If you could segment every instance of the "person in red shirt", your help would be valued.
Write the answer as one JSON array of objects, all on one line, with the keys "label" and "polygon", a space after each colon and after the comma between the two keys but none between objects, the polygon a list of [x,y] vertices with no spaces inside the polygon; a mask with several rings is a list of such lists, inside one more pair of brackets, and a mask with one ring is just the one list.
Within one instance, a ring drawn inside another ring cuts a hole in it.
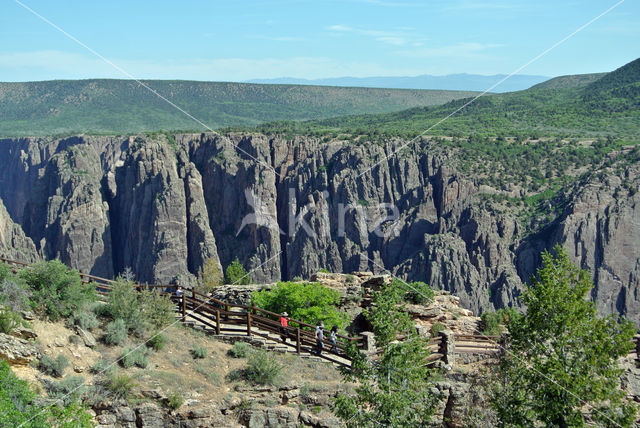
[{"label": "person in red shirt", "polygon": [[280,326],[281,337],[282,341],[286,343],[286,342],[288,335],[288,314],[287,312],[283,312],[280,318],[280,322],[281,328]]}]

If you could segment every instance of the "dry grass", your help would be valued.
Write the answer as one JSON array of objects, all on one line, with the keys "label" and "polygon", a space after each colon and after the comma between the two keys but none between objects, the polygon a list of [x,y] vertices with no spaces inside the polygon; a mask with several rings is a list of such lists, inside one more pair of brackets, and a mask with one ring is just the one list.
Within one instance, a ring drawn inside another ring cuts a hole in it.
[{"label": "dry grass", "polygon": [[[224,397],[235,394],[238,388],[244,390],[250,386],[242,381],[228,381],[227,374],[246,368],[247,360],[243,358],[232,358],[227,354],[232,345],[215,340],[201,332],[176,324],[163,333],[167,338],[166,344],[162,350],[150,354],[148,367],[144,369],[135,367],[127,369],[118,366],[118,372],[132,377],[136,384],[132,392],[132,400],[140,399],[143,391],[160,389],[164,395],[178,394],[187,401],[196,399],[199,403],[218,402]],[[116,365],[124,350],[140,345],[144,341],[131,336],[120,346],[107,346],[100,341],[105,325],[92,331],[99,343],[95,349],[86,348],[81,342],[77,345],[69,343],[69,336],[76,335],[73,331],[66,328],[62,322],[52,323],[35,320],[32,324],[39,336],[38,340],[45,352],[54,357],[61,353],[68,357],[70,363],[64,375],[72,374],[74,366],[82,368],[85,377],[90,384],[93,375],[89,373],[89,368],[101,359]],[[325,391],[335,391],[340,387],[341,377],[337,369],[331,363],[310,361],[292,354],[270,353],[284,367],[280,383],[297,385],[312,384],[314,389]],[[38,386],[37,376],[43,375],[31,366],[15,370],[17,374]],[[195,344],[206,349],[206,359],[194,359],[191,352]],[[272,398],[266,398],[266,404],[275,405]]]}]

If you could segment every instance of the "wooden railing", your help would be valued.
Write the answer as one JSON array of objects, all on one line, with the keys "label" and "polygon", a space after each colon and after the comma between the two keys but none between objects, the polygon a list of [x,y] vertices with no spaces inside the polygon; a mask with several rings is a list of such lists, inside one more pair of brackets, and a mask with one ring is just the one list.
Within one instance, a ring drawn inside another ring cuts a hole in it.
[{"label": "wooden railing", "polygon": [[467,353],[490,354],[499,352],[500,348],[499,342],[501,338],[500,336],[482,335],[473,335],[455,334],[455,347],[456,353]]},{"label": "wooden railing", "polygon": [[[177,285],[173,284],[168,285],[142,284],[135,282],[134,286],[138,291],[159,289],[161,293],[168,295],[177,304],[176,309],[183,322],[190,318],[215,331],[217,335],[230,332],[238,333],[237,329],[228,328],[232,325],[245,326],[247,336],[257,335],[282,344],[295,349],[298,354],[304,351],[314,353],[317,349],[315,335],[315,326],[302,321],[289,318],[286,331],[281,330],[280,319],[281,315],[258,307],[231,303],[216,299],[201,293],[192,288],[184,289],[184,293],[181,297],[176,294]],[[350,361],[346,350],[353,344],[361,348],[363,341],[362,337],[349,337],[337,333],[337,341],[335,346],[330,342],[328,329],[324,331],[324,350],[317,356],[334,363],[346,366],[345,360]],[[91,284],[95,289],[96,293],[102,296],[108,295],[116,281],[85,273],[79,272],[83,284]],[[6,258],[3,254],[0,260],[15,269],[27,267],[30,264]]]},{"label": "wooden railing", "polygon": [[[162,293],[170,296],[177,304],[176,309],[183,322],[190,318],[215,331],[217,335],[230,332],[238,333],[238,329],[231,329],[232,325],[245,327],[247,336],[261,336],[295,349],[297,353],[306,352],[314,352],[316,347],[315,326],[298,320],[290,319],[286,332],[282,332],[279,320],[281,315],[255,306],[232,304],[200,293],[193,288],[185,289],[182,298],[178,297],[175,292],[177,285],[173,284],[166,285],[142,284],[136,281],[134,286],[138,291],[160,289]],[[454,339],[455,353],[496,354],[500,351],[500,336],[455,334]],[[358,347],[362,347],[363,337],[350,337],[338,334],[336,347],[330,341],[328,331],[325,331],[324,350],[319,356],[324,359],[335,363],[345,365],[344,360],[348,360],[347,349],[354,344]],[[92,284],[98,294],[105,297],[110,292],[115,281],[81,272],[79,274],[84,284]],[[447,359],[446,351],[442,337],[434,337],[427,344],[431,352],[429,362]],[[29,263],[9,259],[2,255],[0,260],[12,267],[14,273],[19,268],[28,267]],[[634,337],[634,347],[630,352],[640,361],[640,334]],[[375,359],[383,352],[381,350],[371,356]]]}]

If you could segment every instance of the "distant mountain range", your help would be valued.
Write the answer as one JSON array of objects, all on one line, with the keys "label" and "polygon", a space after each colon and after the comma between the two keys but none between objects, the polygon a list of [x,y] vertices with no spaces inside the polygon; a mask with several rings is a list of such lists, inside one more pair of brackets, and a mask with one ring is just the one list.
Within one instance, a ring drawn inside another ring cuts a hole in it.
[{"label": "distant mountain range", "polygon": [[381,135],[393,135],[410,138],[427,130],[432,134],[449,135],[528,136],[615,136],[628,138],[636,142],[640,136],[640,58],[609,73],[588,74],[559,77],[527,90],[480,97],[472,102],[472,98],[455,100],[442,105],[417,107],[399,112],[345,116],[305,122],[276,123],[261,125],[258,129],[266,133],[302,134],[312,135],[341,133],[355,135],[368,134],[370,138]]},{"label": "distant mountain range", "polygon": [[[427,75],[401,77],[347,77],[316,79],[303,79],[288,77],[269,79],[254,79],[247,83],[274,84],[314,85],[325,86],[360,87],[407,89],[429,89],[452,90],[485,91],[508,76],[503,74],[491,75],[482,75],[461,73],[441,76]],[[509,92],[527,89],[550,78],[546,76],[532,75],[515,75],[510,77],[489,92]]]}]

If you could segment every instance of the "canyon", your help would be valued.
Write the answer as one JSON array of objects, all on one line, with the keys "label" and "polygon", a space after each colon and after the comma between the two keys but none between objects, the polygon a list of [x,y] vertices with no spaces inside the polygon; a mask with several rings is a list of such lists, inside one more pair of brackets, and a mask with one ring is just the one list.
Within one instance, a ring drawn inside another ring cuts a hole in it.
[{"label": "canyon", "polygon": [[237,257],[257,284],[310,276],[321,269],[347,273],[357,271],[388,272],[408,280],[419,280],[460,297],[460,305],[477,313],[520,304],[518,299],[540,262],[541,251],[563,244],[576,264],[591,272],[594,285],[592,296],[602,314],[621,314],[640,326],[640,226],[639,163],[622,162],[631,155],[628,150],[609,154],[612,160],[607,167],[598,168],[568,195],[558,214],[535,230],[524,227],[517,211],[497,202],[479,203],[487,194],[523,194],[515,181],[504,190],[487,186],[476,175],[462,172],[457,151],[426,136],[413,143],[395,137],[376,143],[307,136],[285,136],[252,133],[154,134],[145,135],[8,138],[0,140],[0,251],[10,257],[28,261],[56,258],[82,271],[111,278],[130,268],[141,283],[192,282],[205,262],[212,258],[221,270]]}]

